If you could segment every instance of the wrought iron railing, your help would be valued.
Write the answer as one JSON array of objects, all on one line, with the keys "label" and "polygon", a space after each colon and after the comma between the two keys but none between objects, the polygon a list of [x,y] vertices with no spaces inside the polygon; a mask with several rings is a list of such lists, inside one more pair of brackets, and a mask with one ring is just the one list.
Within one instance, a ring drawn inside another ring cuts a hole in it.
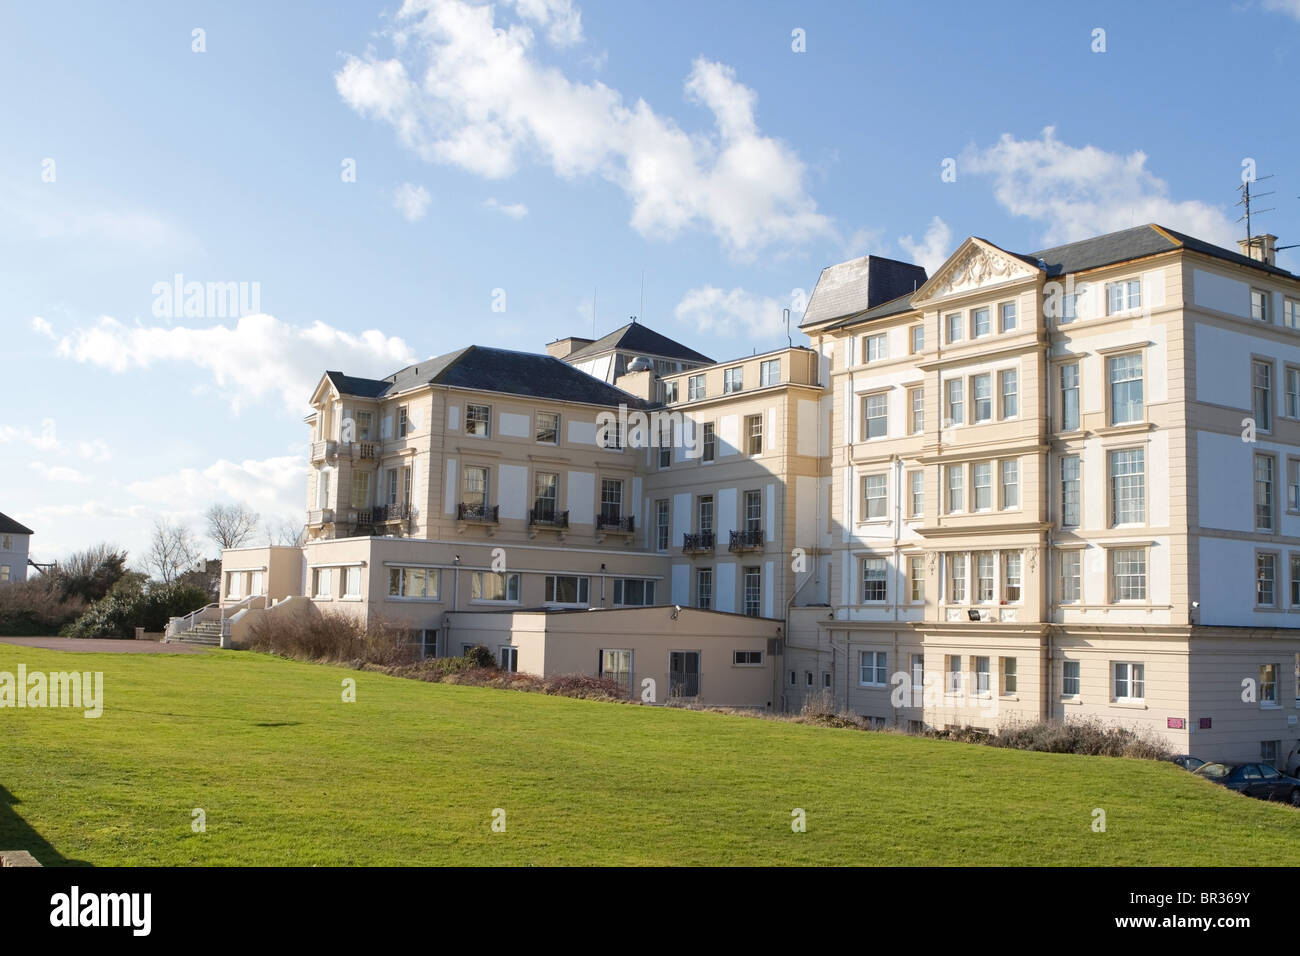
[{"label": "wrought iron railing", "polygon": [[715,536],[713,532],[701,532],[697,533],[684,533],[682,549],[684,552],[713,551],[715,547]]},{"label": "wrought iron railing", "polygon": [[484,523],[498,523],[499,506],[493,506],[477,503],[466,503],[462,502],[457,505],[457,519],[461,521]]},{"label": "wrought iron railing", "polygon": [[569,528],[569,511],[560,512],[553,508],[535,507],[529,511],[529,525],[562,528]]},{"label": "wrought iron railing", "polygon": [[625,532],[630,533],[634,531],[634,515],[621,516],[617,515],[598,514],[596,518],[597,530]]},{"label": "wrought iron railing", "polygon": [[734,530],[730,533],[729,551],[733,552],[759,548],[763,547],[763,531],[754,529]]}]

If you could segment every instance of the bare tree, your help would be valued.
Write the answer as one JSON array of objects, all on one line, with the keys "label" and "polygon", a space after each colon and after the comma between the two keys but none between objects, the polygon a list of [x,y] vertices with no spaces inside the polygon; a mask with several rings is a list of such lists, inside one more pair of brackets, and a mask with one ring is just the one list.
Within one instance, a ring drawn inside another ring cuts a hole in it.
[{"label": "bare tree", "polygon": [[145,565],[166,584],[170,584],[197,564],[198,556],[196,543],[188,526],[178,523],[174,524],[161,519],[156,521],[150,547],[145,557]]},{"label": "bare tree", "polygon": [[242,547],[255,532],[260,516],[243,502],[229,505],[213,504],[205,513],[208,535],[222,550]]},{"label": "bare tree", "polygon": [[268,519],[265,525],[265,533],[269,545],[290,546],[296,546],[300,544],[303,527],[301,523],[282,517],[273,520]]}]

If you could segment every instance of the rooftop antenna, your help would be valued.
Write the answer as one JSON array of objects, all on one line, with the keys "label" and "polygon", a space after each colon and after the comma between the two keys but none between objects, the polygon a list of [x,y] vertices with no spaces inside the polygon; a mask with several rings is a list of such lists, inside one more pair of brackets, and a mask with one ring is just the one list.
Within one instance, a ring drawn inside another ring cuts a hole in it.
[{"label": "rooftop antenna", "polygon": [[1243,196],[1235,205],[1244,207],[1244,213],[1236,222],[1244,222],[1246,226],[1247,249],[1253,248],[1253,242],[1252,217],[1275,210],[1272,208],[1252,211],[1252,200],[1275,194],[1271,191],[1252,195],[1251,186],[1251,181],[1260,182],[1272,178],[1272,174],[1252,180],[1245,179],[1237,189]]},{"label": "rooftop antenna", "polygon": [[641,285],[640,296],[639,315],[644,315],[644,284],[645,270],[644,265],[641,274]]},{"label": "rooftop antenna", "polygon": [[790,321],[791,313],[789,308],[783,308],[783,318],[787,331],[788,347],[792,348],[792,338],[790,332]]}]

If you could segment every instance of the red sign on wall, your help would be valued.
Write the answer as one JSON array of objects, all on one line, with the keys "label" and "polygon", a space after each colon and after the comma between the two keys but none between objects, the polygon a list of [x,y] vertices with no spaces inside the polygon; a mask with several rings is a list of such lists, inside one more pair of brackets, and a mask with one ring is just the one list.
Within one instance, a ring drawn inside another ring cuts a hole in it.
[{"label": "red sign on wall", "polygon": [[1183,718],[1177,718],[1171,717],[1167,719],[1167,729],[1184,729],[1185,723]]}]

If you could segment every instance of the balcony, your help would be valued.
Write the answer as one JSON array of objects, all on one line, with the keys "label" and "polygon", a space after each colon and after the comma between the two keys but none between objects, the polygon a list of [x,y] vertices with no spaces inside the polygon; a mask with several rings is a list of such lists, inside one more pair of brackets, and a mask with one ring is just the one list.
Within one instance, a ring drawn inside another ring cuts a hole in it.
[{"label": "balcony", "polygon": [[395,504],[376,506],[368,511],[362,510],[357,512],[358,523],[369,524],[378,524],[408,520],[415,517],[416,511],[410,503],[399,503]]},{"label": "balcony", "polygon": [[332,509],[318,509],[307,511],[307,525],[311,527],[317,527],[334,522],[334,513]]},{"label": "balcony", "polygon": [[764,535],[761,529],[732,531],[730,535],[730,540],[728,548],[729,552],[741,552],[753,550],[761,550],[764,546]]},{"label": "balcony", "polygon": [[489,506],[484,503],[468,503],[462,502],[457,505],[457,518],[458,522],[495,525],[499,523],[499,506]]},{"label": "balcony", "polygon": [[597,514],[596,519],[597,532],[630,534],[634,533],[634,515],[623,516],[604,514]]},{"label": "balcony", "polygon": [[344,443],[340,453],[354,461],[377,461],[379,457],[379,443],[371,441],[354,441]]},{"label": "balcony", "polygon": [[529,525],[546,528],[567,529],[569,525],[569,511],[560,512],[552,508],[535,507],[530,510],[528,518]]},{"label": "balcony", "polygon": [[684,533],[682,551],[689,554],[706,552],[711,553],[715,548],[715,536],[713,532],[701,532],[697,533]]},{"label": "balcony", "polygon": [[341,442],[333,440],[310,442],[309,449],[309,456],[312,463],[336,460],[341,456],[354,461],[378,461],[380,444],[372,441]]}]

